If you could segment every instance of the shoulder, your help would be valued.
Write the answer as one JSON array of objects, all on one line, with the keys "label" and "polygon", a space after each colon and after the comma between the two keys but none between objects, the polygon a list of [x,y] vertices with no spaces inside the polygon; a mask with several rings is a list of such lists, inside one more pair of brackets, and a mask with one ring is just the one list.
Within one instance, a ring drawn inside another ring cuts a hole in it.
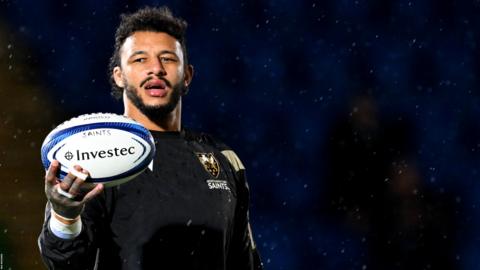
[{"label": "shoulder", "polygon": [[237,172],[245,169],[244,165],[238,156],[228,145],[209,134],[208,133],[191,131],[191,130],[187,129],[183,130],[186,141],[194,141],[201,144],[205,144],[210,146],[214,148],[220,152],[226,158],[230,164]]},{"label": "shoulder", "polygon": [[194,131],[187,129],[183,129],[185,130],[182,130],[185,140],[190,141],[194,141],[201,144],[205,144],[216,148],[221,151],[226,149],[230,149],[228,146],[221,141],[215,138],[211,135],[207,133]]}]

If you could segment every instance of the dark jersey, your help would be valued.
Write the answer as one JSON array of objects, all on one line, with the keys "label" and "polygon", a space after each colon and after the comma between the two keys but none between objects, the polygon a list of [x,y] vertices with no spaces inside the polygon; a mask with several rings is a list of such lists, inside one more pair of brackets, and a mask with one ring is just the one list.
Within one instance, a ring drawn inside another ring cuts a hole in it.
[{"label": "dark jersey", "polygon": [[51,269],[200,269],[261,269],[261,263],[252,238],[248,218],[248,188],[242,163],[230,149],[208,136],[185,131],[179,132],[152,132],[157,150],[152,167],[130,182],[111,188],[105,189],[103,194],[87,203],[81,217],[83,225],[80,235],[68,241],[57,237],[49,230],[50,208],[47,203],[46,217],[39,241],[40,251],[47,266]]}]

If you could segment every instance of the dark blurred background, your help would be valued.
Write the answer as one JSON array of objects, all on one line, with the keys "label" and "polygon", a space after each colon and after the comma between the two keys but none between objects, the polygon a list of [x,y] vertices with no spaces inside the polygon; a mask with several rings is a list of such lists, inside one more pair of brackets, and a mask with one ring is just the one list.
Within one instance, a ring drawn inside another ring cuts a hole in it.
[{"label": "dark blurred background", "polygon": [[480,112],[480,20],[480,0],[427,0],[411,1],[365,0],[309,1],[278,0],[274,1],[133,1],[66,1],[0,0],[0,269],[43,269],[36,242],[41,226],[45,201],[39,149],[46,134],[62,121],[80,114],[94,112],[122,112],[122,104],[110,97],[107,64],[113,48],[113,37],[120,13],[131,12],[144,5],[167,5],[189,22],[188,40],[189,58],[197,70],[190,93],[185,99],[183,125],[211,133],[233,147],[246,165],[251,189],[251,220],[256,240],[267,269],[480,269],[480,185],[479,178],[480,124],[476,117]]}]

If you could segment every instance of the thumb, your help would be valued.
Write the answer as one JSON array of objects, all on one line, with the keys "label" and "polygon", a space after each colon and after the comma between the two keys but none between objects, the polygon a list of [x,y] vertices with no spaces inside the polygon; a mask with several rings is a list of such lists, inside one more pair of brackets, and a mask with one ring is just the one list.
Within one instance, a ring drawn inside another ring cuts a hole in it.
[{"label": "thumb", "polygon": [[57,178],[56,176],[60,166],[59,162],[57,160],[53,160],[50,165],[47,171],[46,170],[45,181],[46,188],[51,189],[57,182]]}]

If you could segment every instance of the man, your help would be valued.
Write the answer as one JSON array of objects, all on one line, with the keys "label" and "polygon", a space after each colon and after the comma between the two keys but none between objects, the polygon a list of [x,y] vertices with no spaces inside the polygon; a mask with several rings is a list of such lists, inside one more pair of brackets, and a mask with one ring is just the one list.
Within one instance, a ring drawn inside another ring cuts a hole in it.
[{"label": "man", "polygon": [[[110,63],[114,95],[123,97],[125,114],[141,123],[152,132],[155,140],[157,152],[152,166],[134,180],[116,187],[104,189],[102,184],[93,186],[85,184],[78,173],[70,173],[60,182],[56,176],[59,166],[57,161],[53,161],[45,176],[45,189],[48,200],[44,225],[39,240],[40,250],[46,264],[51,269],[262,269],[261,263],[253,241],[248,219],[248,189],[243,165],[233,151],[205,134],[198,134],[182,129],[181,122],[182,96],[186,94],[193,75],[193,68],[187,61],[185,38],[186,22],[172,15],[168,8],[145,8],[129,15],[123,15],[115,37],[115,50]],[[74,171],[87,172],[77,165]]]}]

